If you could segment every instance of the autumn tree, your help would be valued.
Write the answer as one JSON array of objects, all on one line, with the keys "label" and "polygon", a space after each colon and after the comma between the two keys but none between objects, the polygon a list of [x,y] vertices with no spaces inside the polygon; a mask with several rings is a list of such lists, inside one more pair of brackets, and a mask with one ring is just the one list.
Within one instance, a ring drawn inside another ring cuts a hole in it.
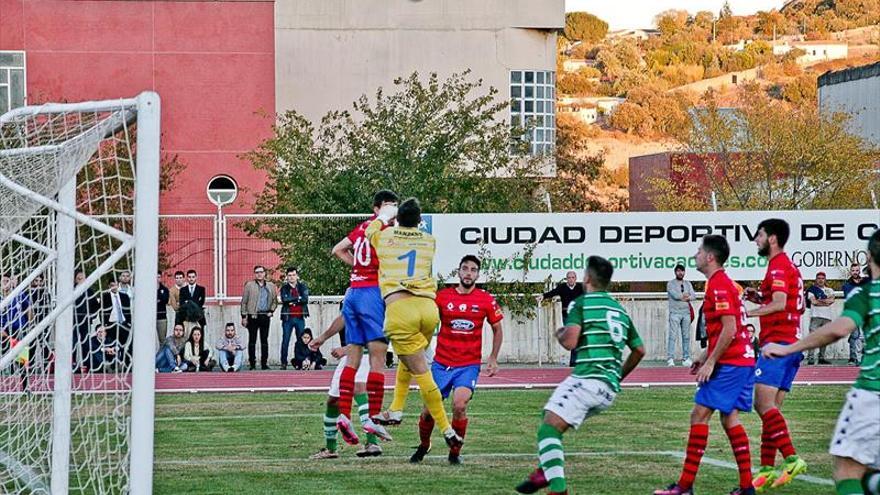
[{"label": "autumn tree", "polygon": [[595,43],[603,39],[606,35],[608,31],[608,24],[594,15],[587,12],[570,12],[566,14],[564,33],[566,38],[572,41],[581,41],[589,43]]}]

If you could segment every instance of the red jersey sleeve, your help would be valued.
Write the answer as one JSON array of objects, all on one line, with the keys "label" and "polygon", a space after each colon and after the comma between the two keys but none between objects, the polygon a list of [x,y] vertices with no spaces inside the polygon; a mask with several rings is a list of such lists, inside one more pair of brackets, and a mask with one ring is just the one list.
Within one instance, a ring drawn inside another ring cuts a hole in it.
[{"label": "red jersey sleeve", "polygon": [[497,323],[503,319],[503,313],[500,307],[494,297],[487,293],[486,292],[487,299],[485,303],[484,312],[485,310],[486,319],[490,325]]},{"label": "red jersey sleeve", "polygon": [[721,284],[711,284],[706,296],[708,299],[710,292],[714,313],[719,317],[728,315],[740,317],[739,305],[735,302],[740,297],[733,286]]}]

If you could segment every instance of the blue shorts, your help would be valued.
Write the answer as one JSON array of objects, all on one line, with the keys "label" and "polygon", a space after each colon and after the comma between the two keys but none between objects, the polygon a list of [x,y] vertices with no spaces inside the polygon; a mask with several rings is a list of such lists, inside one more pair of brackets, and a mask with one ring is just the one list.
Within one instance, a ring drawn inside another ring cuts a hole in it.
[{"label": "blue shorts", "polygon": [[759,354],[755,371],[756,383],[771,386],[787,392],[790,391],[793,382],[799,369],[800,364],[803,359],[803,353],[799,352],[780,358],[768,359]]},{"label": "blue shorts", "polygon": [[717,366],[709,381],[699,386],[694,399],[695,403],[711,409],[719,411],[724,414],[730,414],[734,409],[749,413],[752,407],[753,390],[755,379],[754,368],[749,366],[737,366],[721,364]]},{"label": "blue shorts", "polygon": [[457,367],[446,367],[434,361],[431,370],[433,378],[437,385],[444,399],[448,397],[453,390],[460,387],[467,388],[474,392],[480,371],[480,365],[473,365]]},{"label": "blue shorts", "polygon": [[342,310],[342,315],[344,319],[346,340],[348,344],[363,346],[372,341],[388,342],[383,332],[385,309],[385,305],[379,287],[363,287],[361,288],[349,288],[345,297]]}]

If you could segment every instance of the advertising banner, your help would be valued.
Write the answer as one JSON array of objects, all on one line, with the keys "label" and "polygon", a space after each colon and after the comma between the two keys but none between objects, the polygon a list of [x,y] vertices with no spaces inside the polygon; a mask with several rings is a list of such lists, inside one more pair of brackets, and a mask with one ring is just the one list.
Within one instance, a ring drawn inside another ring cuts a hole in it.
[{"label": "advertising banner", "polygon": [[[731,246],[731,256],[726,265],[729,273],[735,280],[761,280],[764,276],[767,260],[757,254],[755,239],[759,222],[768,218],[783,218],[791,227],[791,235],[785,248],[805,279],[812,279],[821,270],[831,279],[845,279],[852,262],[866,264],[866,241],[880,225],[880,210],[822,210],[824,211],[670,212],[507,214],[445,214],[425,215],[423,227],[437,238],[435,272],[447,274],[455,270],[461,257],[467,254],[478,254],[483,247],[488,255],[484,268],[495,267],[509,281],[525,279],[529,281],[560,280],[568,270],[582,274],[589,255],[599,255],[609,259],[615,266],[614,281],[629,282],[667,281],[672,278],[674,265],[682,262],[691,272],[695,267],[693,258],[702,236],[709,234],[725,235]],[[527,261],[524,256],[533,247],[531,256]]]}]

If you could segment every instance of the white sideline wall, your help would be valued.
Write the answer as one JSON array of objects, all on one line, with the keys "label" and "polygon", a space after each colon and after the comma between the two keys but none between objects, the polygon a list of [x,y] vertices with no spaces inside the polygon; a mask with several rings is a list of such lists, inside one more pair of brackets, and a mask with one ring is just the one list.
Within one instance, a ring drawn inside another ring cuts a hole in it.
[{"label": "white sideline wall", "polygon": [[[536,364],[559,364],[564,358],[567,364],[567,353],[553,338],[554,330],[561,325],[561,305],[557,303],[540,308],[535,319],[517,322],[506,310],[503,324],[504,342],[498,360],[503,363]],[[645,344],[648,360],[665,360],[668,322],[667,301],[664,294],[658,294],[658,298],[620,299],[632,318]],[[235,322],[238,335],[247,341],[247,330],[241,326],[240,308],[238,304],[206,306],[207,332],[208,342],[212,344],[221,336],[226,322]],[[339,314],[339,308],[337,303],[314,303],[309,305],[310,316],[306,320],[306,325],[317,337]],[[270,351],[269,362],[276,365],[280,363],[281,323],[277,309],[272,319],[269,337]],[[828,347],[826,355],[829,359],[848,359],[849,348],[845,339]],[[491,328],[487,325],[484,330],[483,349],[484,357],[491,351]],[[321,348],[329,363],[337,361],[330,356],[330,350],[340,344],[336,337]],[[690,341],[692,356],[701,351],[699,343],[693,340],[694,331],[692,323]],[[802,330],[805,335],[809,324],[809,309],[802,319]],[[835,313],[839,314],[843,307],[843,299],[839,297],[834,306]],[[173,310],[169,309],[169,330],[173,323]],[[293,338],[289,355],[293,356]],[[682,352],[678,348],[676,358],[680,358]],[[750,320],[759,328],[758,321]],[[259,356],[259,340],[256,351]]]}]

